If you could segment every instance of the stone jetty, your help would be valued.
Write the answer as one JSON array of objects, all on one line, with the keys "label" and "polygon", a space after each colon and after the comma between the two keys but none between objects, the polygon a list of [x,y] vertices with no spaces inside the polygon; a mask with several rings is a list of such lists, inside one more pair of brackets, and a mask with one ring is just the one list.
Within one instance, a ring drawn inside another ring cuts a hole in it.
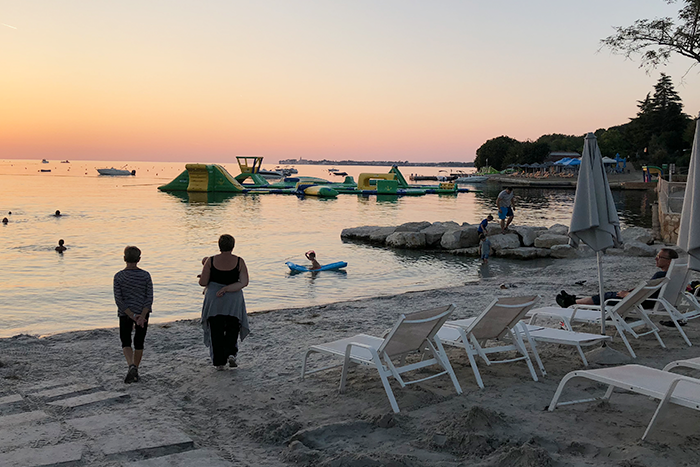
[{"label": "stone jetty", "polygon": [[[341,240],[367,243],[390,248],[420,250],[441,250],[451,254],[475,257],[479,257],[479,243],[478,224],[447,222],[424,222],[408,222],[398,226],[364,226],[344,229],[341,234]],[[575,258],[595,254],[586,244],[575,248],[569,245],[568,229],[566,225],[556,224],[549,227],[535,226],[511,226],[506,233],[502,233],[499,225],[491,224],[489,228],[489,237],[491,244],[491,256],[520,259],[548,258]],[[608,249],[606,255],[655,256],[659,248],[665,245],[655,245],[651,229],[632,227],[623,231],[624,244],[619,248]]]}]

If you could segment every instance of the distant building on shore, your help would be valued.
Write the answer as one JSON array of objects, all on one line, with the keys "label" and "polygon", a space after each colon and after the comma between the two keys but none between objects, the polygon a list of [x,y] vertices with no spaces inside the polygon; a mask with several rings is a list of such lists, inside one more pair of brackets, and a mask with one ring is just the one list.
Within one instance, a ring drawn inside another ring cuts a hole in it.
[{"label": "distant building on shore", "polygon": [[562,159],[569,158],[580,158],[581,154],[577,152],[567,151],[551,151],[544,162],[556,162]]}]

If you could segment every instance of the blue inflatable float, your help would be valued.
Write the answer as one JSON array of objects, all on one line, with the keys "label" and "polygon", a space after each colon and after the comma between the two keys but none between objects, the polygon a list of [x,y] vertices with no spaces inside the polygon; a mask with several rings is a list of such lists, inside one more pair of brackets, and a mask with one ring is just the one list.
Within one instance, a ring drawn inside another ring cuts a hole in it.
[{"label": "blue inflatable float", "polygon": [[294,263],[290,262],[284,263],[289,267],[291,271],[298,272],[320,271],[335,270],[341,269],[347,266],[347,262],[336,262],[321,266],[321,268],[313,270],[309,269],[305,266],[298,265]]}]

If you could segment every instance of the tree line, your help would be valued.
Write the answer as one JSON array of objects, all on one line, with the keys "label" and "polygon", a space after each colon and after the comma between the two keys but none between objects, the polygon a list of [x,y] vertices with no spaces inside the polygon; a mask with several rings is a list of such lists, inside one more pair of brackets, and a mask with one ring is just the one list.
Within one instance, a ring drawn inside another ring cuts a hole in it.
[{"label": "tree line", "polygon": [[[684,113],[681,99],[675,90],[670,77],[662,73],[658,82],[654,87],[654,91],[638,102],[638,113],[627,123],[605,129],[599,129],[595,132],[602,155],[613,158],[618,154],[637,164],[659,165],[673,162],[680,167],[688,167],[695,128],[695,119]],[[486,141],[476,152],[475,166],[479,168],[489,165],[501,171],[511,164],[528,164],[544,162],[552,151],[566,151],[582,153],[583,147],[584,135],[547,134],[541,136],[536,140],[522,142],[507,136],[500,136]]]}]

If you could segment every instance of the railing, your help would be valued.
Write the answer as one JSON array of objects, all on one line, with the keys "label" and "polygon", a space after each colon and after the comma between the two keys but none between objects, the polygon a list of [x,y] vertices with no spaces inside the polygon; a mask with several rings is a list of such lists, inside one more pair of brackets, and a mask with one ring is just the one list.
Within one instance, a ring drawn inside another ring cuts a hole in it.
[{"label": "railing", "polygon": [[660,179],[657,186],[658,198],[659,205],[663,212],[671,214],[680,214],[682,210],[684,196],[686,183],[682,182],[670,182]]}]

